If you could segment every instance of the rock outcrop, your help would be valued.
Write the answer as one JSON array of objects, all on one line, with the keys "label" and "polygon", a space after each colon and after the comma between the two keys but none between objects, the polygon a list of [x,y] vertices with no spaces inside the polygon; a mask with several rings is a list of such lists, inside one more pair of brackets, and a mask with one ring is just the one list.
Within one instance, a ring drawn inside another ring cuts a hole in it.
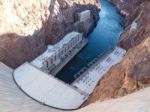
[{"label": "rock outcrop", "polygon": [[[86,103],[87,104],[100,100],[101,101],[126,95],[140,89],[150,85],[150,22],[150,1],[146,0],[141,1],[139,0],[122,0],[123,2],[116,0],[110,0],[116,4],[118,8],[122,10],[121,12],[126,12],[125,29],[125,30],[121,36],[119,43],[119,45],[127,50],[127,53],[122,62],[118,64],[111,68],[111,69],[99,82],[93,93],[89,99]],[[131,9],[130,8],[130,7],[135,7]]]},{"label": "rock outcrop", "polygon": [[[7,66],[0,62],[0,108],[0,112],[66,112],[65,110],[61,110],[53,108],[46,106],[43,105],[30,98],[21,91],[14,82],[12,77],[13,71],[13,69]],[[150,112],[150,91],[150,87],[146,88],[145,88],[139,91],[121,98],[115,99],[110,100],[102,102],[97,102],[80,109],[72,111],[70,112],[120,112],[121,109],[121,112]]]},{"label": "rock outcrop", "polygon": [[[43,0],[42,1],[36,0],[6,0],[2,1],[2,0],[0,2],[0,57],[0,61],[1,61],[10,66],[14,68],[26,61],[29,61],[36,57],[46,49],[46,45],[49,44],[53,44],[57,42],[61,39],[69,32],[73,31],[73,30],[81,32],[83,32],[86,36],[90,30],[94,27],[99,18],[98,11],[100,7],[98,0]],[[91,12],[90,25],[88,26],[84,23],[79,21],[77,17],[78,13],[85,10],[91,10]],[[81,27],[81,25],[85,25],[84,27]]]},{"label": "rock outcrop", "polygon": [[102,102],[98,101],[87,106],[76,111],[77,112],[150,112],[150,97],[149,93],[150,91],[150,87],[146,87],[148,88],[141,89],[141,90],[123,97],[115,99],[112,99],[105,101]]}]

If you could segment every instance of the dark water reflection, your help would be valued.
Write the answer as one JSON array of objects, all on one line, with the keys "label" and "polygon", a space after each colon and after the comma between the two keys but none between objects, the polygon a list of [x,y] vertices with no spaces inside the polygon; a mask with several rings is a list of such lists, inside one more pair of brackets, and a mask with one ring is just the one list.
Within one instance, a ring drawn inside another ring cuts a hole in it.
[{"label": "dark water reflection", "polygon": [[62,80],[67,83],[70,83],[74,81],[75,80],[74,75],[91,61],[99,55],[101,55],[102,54],[116,45],[121,33],[122,33],[123,29],[122,25],[124,18],[118,11],[115,6],[110,3],[106,0],[100,0],[102,5],[102,9],[99,14],[100,15],[100,19],[97,25],[94,30],[93,30],[89,36],[89,42],[87,46],[68,64],[66,65],[62,71],[60,71],[56,77]]}]

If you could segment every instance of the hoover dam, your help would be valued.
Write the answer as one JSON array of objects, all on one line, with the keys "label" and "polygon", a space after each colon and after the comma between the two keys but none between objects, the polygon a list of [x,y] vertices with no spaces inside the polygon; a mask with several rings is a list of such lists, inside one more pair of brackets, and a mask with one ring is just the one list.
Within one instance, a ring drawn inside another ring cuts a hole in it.
[{"label": "hoover dam", "polygon": [[[146,18],[144,22],[146,22],[149,9],[149,1],[138,1],[130,2],[126,0],[119,1],[111,0],[97,0],[77,1],[65,0],[61,1],[57,0],[39,1],[13,1],[0,1],[1,18],[0,21],[1,25],[0,30],[0,111],[5,112],[63,112],[67,111],[78,112],[95,112],[99,111],[106,112],[108,111],[113,112],[127,112],[125,111],[132,112],[134,111],[139,112],[149,112],[150,110],[149,80],[150,66],[149,67],[150,45],[150,40],[148,37],[148,23],[146,24],[142,23],[142,15]],[[10,20],[5,18],[10,13]],[[37,15],[37,21],[32,21]],[[11,26],[7,29],[7,24]],[[139,38],[144,35],[144,39]],[[9,4],[14,4],[11,6],[7,5]],[[24,12],[22,16],[20,12]]]}]

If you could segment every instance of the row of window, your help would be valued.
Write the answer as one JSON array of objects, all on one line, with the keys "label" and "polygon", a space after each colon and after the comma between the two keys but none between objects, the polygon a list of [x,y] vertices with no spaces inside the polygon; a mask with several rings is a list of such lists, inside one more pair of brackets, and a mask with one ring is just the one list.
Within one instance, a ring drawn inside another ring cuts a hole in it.
[{"label": "row of window", "polygon": [[60,60],[61,60],[62,56],[63,57],[71,50],[82,40],[82,35],[80,34],[75,37],[77,38],[73,38],[70,42],[69,41],[67,45],[66,43],[63,47],[63,48],[60,49],[56,52],[54,52],[56,53],[47,60],[43,60],[46,61],[44,63],[46,64],[43,64],[47,67],[45,68],[48,68],[54,64],[56,62]]}]

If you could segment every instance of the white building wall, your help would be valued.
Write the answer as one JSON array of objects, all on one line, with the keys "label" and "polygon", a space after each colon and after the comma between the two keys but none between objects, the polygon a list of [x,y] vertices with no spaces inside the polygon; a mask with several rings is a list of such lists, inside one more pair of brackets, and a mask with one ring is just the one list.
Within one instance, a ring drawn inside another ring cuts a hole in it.
[{"label": "white building wall", "polygon": [[[48,68],[50,68],[54,65],[58,65],[56,64],[60,63],[61,59],[61,57],[68,53],[71,50],[78,44],[79,44],[80,40],[81,42],[83,38],[82,39],[82,34],[77,32],[72,32],[68,34],[60,41],[60,42],[54,45],[49,45],[47,50],[42,54],[34,60],[31,63],[31,64],[40,69],[46,72],[48,72]],[[79,41],[78,39],[79,37]],[[72,42],[72,46],[71,44]]]},{"label": "white building wall", "polygon": [[75,80],[72,84],[72,86],[73,86],[79,89],[80,90],[85,92],[90,95],[93,91],[98,82],[103,76],[106,72],[107,73],[112,66],[120,62],[123,58],[126,52],[124,49],[117,47],[113,50],[113,51],[106,56],[103,60],[99,60],[97,59],[95,64],[91,66],[90,67],[87,71],[82,74],[80,74],[80,77]]},{"label": "white building wall", "polygon": [[91,14],[90,10],[86,10],[78,14],[80,22],[81,21],[85,21],[85,20],[90,18],[90,14]]},{"label": "white building wall", "polygon": [[24,92],[34,99],[40,102],[50,106],[62,109],[75,109],[81,106],[83,102],[87,99],[88,95],[87,97],[86,95],[81,93],[77,90],[55,78],[53,76],[49,76],[46,74],[37,69],[28,63],[26,63],[15,69],[15,70],[13,75],[16,82]]}]

